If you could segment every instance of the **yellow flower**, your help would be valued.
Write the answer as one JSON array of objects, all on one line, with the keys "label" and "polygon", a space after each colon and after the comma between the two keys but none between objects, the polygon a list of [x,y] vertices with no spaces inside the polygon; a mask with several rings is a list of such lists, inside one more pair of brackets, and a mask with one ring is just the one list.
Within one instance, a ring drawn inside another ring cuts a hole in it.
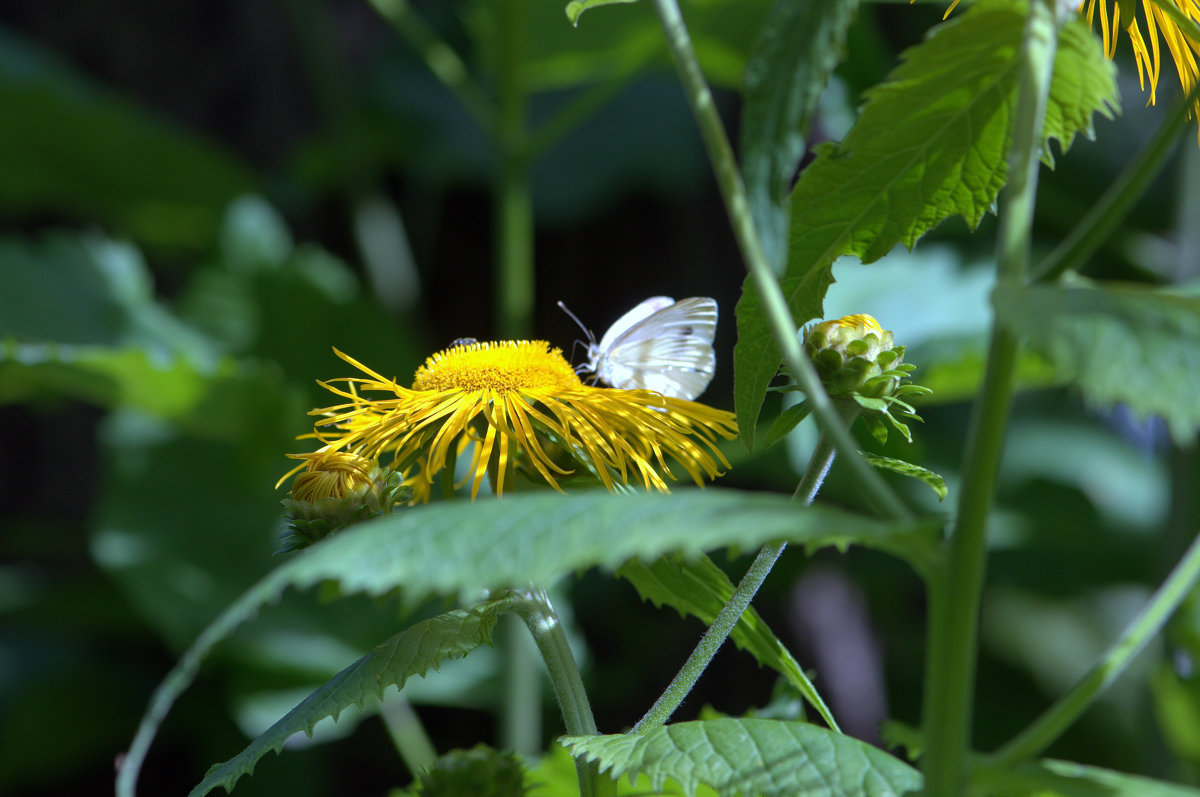
[{"label": "yellow flower", "polygon": [[574,472],[554,456],[559,451],[587,467],[611,491],[621,482],[666,491],[667,458],[676,461],[698,485],[730,466],[716,447],[717,437],[733,438],[736,427],[732,414],[651,391],[600,388],[584,384],[558,349],[543,341],[505,341],[462,344],[431,355],[417,371],[411,389],[402,386],[335,349],[336,354],[368,376],[339,378],[346,388],[320,383],[347,402],[312,412],[325,417],[315,425],[315,436],[332,451],[345,452],[376,461],[388,455],[391,469],[405,473],[419,500],[427,500],[435,476],[469,448],[473,499],[490,469],[495,492],[500,495],[516,470],[538,475],[553,488],[561,490],[558,480]]},{"label": "yellow flower", "polygon": [[373,489],[377,468],[374,462],[355,454],[331,450],[327,446],[317,451],[304,454],[288,454],[290,458],[302,460],[303,464],[285,475],[280,483],[298,470],[303,470],[293,482],[290,492],[294,499],[314,503],[326,498],[343,499],[362,490]]},{"label": "yellow flower", "polygon": [[[1124,26],[1134,50],[1142,91],[1146,90],[1146,82],[1150,84],[1148,105],[1155,104],[1160,68],[1160,33],[1173,59],[1185,96],[1190,93],[1200,74],[1197,60],[1200,55],[1200,42],[1187,38],[1176,21],[1151,0],[1142,0],[1148,41],[1143,36],[1136,15]],[[1121,26],[1121,3],[1110,0],[1086,0],[1086,14],[1089,25],[1093,24],[1098,7],[1102,37],[1107,57],[1113,59],[1116,49],[1116,42]],[[1200,24],[1200,0],[1168,0],[1188,19]],[[1196,101],[1195,110],[1200,113],[1200,101]],[[1131,0],[1126,7],[1130,9],[1136,8]],[[1082,13],[1085,2],[1081,1],[1079,8]],[[1108,16],[1111,5],[1111,24]]]},{"label": "yellow flower", "polygon": [[392,511],[395,506],[410,503],[414,489],[403,484],[400,476],[380,468],[376,462],[353,453],[335,450],[326,446],[314,452],[287,455],[302,462],[282,477],[277,485],[299,471],[292,485],[289,497],[284,500],[287,526],[281,537],[280,553],[304,548],[352,524]]}]

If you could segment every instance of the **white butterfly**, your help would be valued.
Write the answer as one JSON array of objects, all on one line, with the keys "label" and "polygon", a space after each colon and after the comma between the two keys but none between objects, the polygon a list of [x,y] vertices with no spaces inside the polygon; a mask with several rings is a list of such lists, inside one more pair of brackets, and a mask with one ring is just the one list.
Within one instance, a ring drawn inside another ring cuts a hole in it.
[{"label": "white butterfly", "polygon": [[622,316],[610,327],[597,344],[592,333],[580,324],[589,336],[588,362],[578,368],[581,372],[593,374],[602,381],[619,389],[647,389],[659,392],[665,396],[693,400],[707,388],[715,373],[715,354],[712,347],[718,312],[716,300],[706,297],[690,297],[676,302],[671,297],[657,296],[645,300]]}]

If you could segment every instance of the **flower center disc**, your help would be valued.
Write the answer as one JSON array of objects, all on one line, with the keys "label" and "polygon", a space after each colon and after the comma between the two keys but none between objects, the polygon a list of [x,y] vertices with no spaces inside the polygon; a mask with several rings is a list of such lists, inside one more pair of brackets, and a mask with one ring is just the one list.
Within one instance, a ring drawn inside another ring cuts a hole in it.
[{"label": "flower center disc", "polygon": [[582,383],[558,348],[551,349],[547,341],[503,341],[499,342],[478,342],[449,348],[431,355],[414,375],[413,390],[449,391],[453,390],[505,392],[532,388],[567,389],[581,387]]}]

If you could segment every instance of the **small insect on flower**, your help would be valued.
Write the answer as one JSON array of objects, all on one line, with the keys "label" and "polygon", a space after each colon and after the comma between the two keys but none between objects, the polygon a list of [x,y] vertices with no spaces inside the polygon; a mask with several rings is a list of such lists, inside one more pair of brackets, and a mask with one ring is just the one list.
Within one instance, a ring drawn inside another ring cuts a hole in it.
[{"label": "small insect on flower", "polygon": [[657,296],[643,301],[618,319],[597,343],[593,333],[559,301],[559,305],[588,335],[587,363],[576,369],[582,373],[592,374],[602,382],[621,389],[649,389],[669,397],[693,400],[707,388],[715,372],[715,356],[713,345],[718,312],[716,300],[706,297],[692,297],[676,301],[669,297]]}]

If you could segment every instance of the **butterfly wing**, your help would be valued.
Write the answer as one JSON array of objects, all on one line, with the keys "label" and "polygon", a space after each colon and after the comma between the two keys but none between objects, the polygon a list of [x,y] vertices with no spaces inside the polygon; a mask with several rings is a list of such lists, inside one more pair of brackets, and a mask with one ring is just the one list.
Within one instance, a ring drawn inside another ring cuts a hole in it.
[{"label": "butterfly wing", "polygon": [[[690,400],[700,395],[710,382],[715,372],[715,356],[712,347],[717,317],[717,303],[709,297],[692,297],[657,309],[615,336],[609,331],[600,344],[595,370],[601,380],[617,388],[654,390],[669,396]],[[641,304],[630,313],[643,308]]]},{"label": "butterfly wing", "polygon": [[643,301],[619,318],[606,332],[598,345],[598,350],[602,352],[610,351],[616,342],[632,331],[635,327],[652,315],[676,304],[673,298],[664,296],[654,296]]}]

